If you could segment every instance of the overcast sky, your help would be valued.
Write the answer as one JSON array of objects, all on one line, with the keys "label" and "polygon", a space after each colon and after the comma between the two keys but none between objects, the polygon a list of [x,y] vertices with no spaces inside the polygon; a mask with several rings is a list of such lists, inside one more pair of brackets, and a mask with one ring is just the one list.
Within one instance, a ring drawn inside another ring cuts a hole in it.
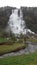
[{"label": "overcast sky", "polygon": [[31,7],[37,7],[37,0],[0,0],[0,7],[5,6],[10,6],[20,8],[20,6],[24,6]]}]

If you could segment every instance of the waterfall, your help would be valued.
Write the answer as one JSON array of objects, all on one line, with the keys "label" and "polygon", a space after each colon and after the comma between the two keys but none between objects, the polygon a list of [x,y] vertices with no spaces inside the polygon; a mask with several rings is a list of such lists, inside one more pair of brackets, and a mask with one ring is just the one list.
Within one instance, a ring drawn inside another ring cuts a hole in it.
[{"label": "waterfall", "polygon": [[[12,10],[12,14],[11,14],[9,19],[8,26],[6,28],[7,30],[6,31],[10,32],[10,30],[12,34],[13,33],[17,35],[18,34],[22,33],[23,34],[27,34],[27,32],[29,32],[33,34],[35,33],[30,30],[31,29],[26,28],[26,25],[24,20],[23,19],[23,14],[21,9],[14,9],[16,10]],[[18,14],[18,12],[19,12],[19,13]]]},{"label": "waterfall", "polygon": [[20,34],[20,33],[24,34],[24,32],[25,34],[24,29],[26,25],[25,26],[25,21],[23,19],[23,15],[21,9],[20,9],[20,16],[18,16],[18,12],[19,10],[17,9],[13,10],[15,11],[12,10],[12,14],[11,15],[8,23],[9,25],[9,27],[12,33],[16,34]]}]

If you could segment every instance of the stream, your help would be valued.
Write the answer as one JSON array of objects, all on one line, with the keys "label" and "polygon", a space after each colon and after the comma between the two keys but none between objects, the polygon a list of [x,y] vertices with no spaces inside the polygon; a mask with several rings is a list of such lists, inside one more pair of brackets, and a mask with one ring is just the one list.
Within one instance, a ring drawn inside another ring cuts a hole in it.
[{"label": "stream", "polygon": [[28,42],[28,46],[24,49],[18,50],[20,51],[8,53],[1,56],[0,57],[1,58],[7,57],[10,56],[15,56],[25,54],[29,54],[34,52],[37,51],[37,43]]}]

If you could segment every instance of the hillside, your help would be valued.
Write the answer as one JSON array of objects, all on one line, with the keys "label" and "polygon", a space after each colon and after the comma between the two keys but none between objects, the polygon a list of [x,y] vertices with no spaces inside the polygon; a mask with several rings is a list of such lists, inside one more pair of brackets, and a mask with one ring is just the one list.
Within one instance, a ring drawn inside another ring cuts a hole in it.
[{"label": "hillside", "polygon": [[37,7],[21,7],[23,12],[23,19],[24,19],[26,24],[28,28],[32,30],[33,32],[37,33]]},{"label": "hillside", "polygon": [[[33,32],[37,33],[37,8],[35,7],[36,8],[31,7],[33,8],[28,7],[30,8],[25,7],[21,7],[23,14],[23,19],[24,19],[27,26],[27,28],[31,29]],[[8,7],[1,7],[0,10],[0,32],[3,31],[4,31],[5,27],[6,27],[9,20],[9,18],[12,12],[12,9],[15,9],[15,7],[11,7],[7,6]]]},{"label": "hillside", "polygon": [[12,9],[15,9],[15,6],[14,8],[12,7],[6,6],[8,7],[1,7],[0,10],[0,31],[2,27],[2,29],[6,27],[9,20],[9,18],[12,12]]}]

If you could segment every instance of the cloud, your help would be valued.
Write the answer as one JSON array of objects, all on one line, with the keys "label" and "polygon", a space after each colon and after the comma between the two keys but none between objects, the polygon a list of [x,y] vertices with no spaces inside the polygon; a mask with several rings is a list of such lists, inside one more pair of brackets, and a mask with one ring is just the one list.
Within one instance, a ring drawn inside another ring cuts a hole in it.
[{"label": "cloud", "polygon": [[20,8],[18,7],[22,6],[26,6],[30,7],[34,6],[32,7],[37,7],[37,0],[0,0],[0,7],[5,6],[12,6]]}]

